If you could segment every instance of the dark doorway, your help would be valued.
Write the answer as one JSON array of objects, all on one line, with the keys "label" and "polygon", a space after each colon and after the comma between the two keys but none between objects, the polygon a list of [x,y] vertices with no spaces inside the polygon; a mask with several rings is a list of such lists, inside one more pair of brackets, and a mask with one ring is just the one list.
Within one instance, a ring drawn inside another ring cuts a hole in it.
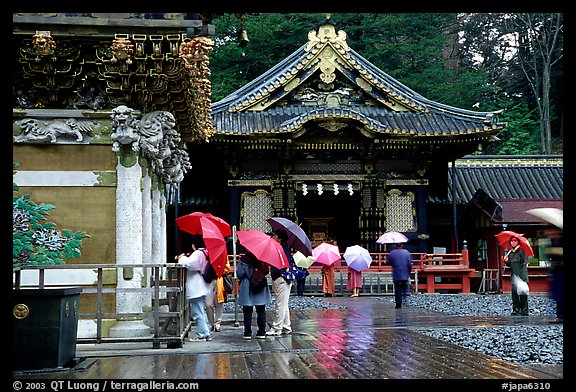
[{"label": "dark doorway", "polygon": [[321,195],[313,194],[305,195],[298,195],[297,204],[297,214],[303,229],[308,235],[314,246],[324,241],[335,242],[343,253],[347,246],[360,244],[359,218],[360,216],[360,197],[359,193],[352,195],[342,193],[338,195],[326,192]]}]

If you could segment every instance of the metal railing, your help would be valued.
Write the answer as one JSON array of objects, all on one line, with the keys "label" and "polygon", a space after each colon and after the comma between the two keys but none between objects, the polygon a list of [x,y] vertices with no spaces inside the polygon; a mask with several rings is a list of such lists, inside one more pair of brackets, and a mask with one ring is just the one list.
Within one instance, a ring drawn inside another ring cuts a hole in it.
[{"label": "metal railing", "polygon": [[[182,265],[175,263],[159,264],[72,264],[37,266],[21,266],[13,269],[13,289],[82,286],[79,319],[84,320],[94,320],[96,324],[96,337],[78,337],[78,343],[95,343],[152,342],[154,348],[159,348],[161,343],[167,343],[169,347],[181,347],[192,325],[185,295],[186,270]],[[359,293],[366,295],[389,295],[394,293],[390,266],[385,265],[387,253],[372,253],[373,262],[369,270],[362,273],[363,286]],[[104,337],[104,320],[139,320],[148,321],[151,325],[151,335],[144,337]],[[462,254],[447,255],[421,254],[413,254],[412,289],[418,293],[418,272],[428,266],[441,264],[455,266],[462,265]],[[134,312],[105,311],[112,306],[116,305],[117,294],[134,293],[150,297],[149,311]],[[50,272],[55,270],[92,270],[96,275],[95,282],[63,282],[57,279],[49,279]],[[322,295],[322,281],[321,266],[314,265],[309,270],[310,274],[306,280],[304,295]],[[346,289],[347,278],[347,267],[343,259],[335,271],[335,295],[345,295],[350,291]],[[135,269],[140,269],[145,280],[139,287],[118,287],[117,278],[121,272],[123,276],[132,276]],[[26,271],[37,271],[37,277],[35,282],[22,283],[22,273]],[[105,303],[105,297],[113,294],[113,301]],[[112,270],[115,278],[110,283],[109,274]],[[235,302],[235,321],[238,322],[237,306]],[[233,256],[229,254],[230,264],[234,266]],[[292,292],[296,293],[296,284],[293,284]],[[232,295],[236,302],[236,295]]]},{"label": "metal railing", "polygon": [[[96,320],[96,336],[92,338],[78,338],[77,343],[89,343],[152,342],[154,348],[158,348],[163,341],[172,347],[181,347],[182,343],[190,328],[188,310],[185,294],[185,283],[186,269],[181,265],[174,263],[165,264],[132,264],[126,265],[104,264],[74,264],[39,266],[24,266],[13,269],[13,289],[26,288],[39,288],[77,286],[82,288],[79,319]],[[151,335],[146,337],[119,337],[115,338],[103,337],[103,322],[108,319],[117,320],[134,320],[141,319],[151,322]],[[115,302],[112,304],[104,302],[105,296],[113,294],[115,299],[117,293],[134,293],[151,297],[150,311],[132,312],[106,312],[105,307],[115,306]],[[47,282],[47,274],[54,270],[93,270],[96,274],[96,283],[78,283],[72,282],[67,284]],[[147,282],[146,287],[120,287],[105,281],[105,272],[114,271],[116,277],[121,269],[123,274],[140,268]],[[22,283],[22,275],[23,271],[38,271],[37,283]],[[95,308],[90,297],[95,295],[96,299]]]}]

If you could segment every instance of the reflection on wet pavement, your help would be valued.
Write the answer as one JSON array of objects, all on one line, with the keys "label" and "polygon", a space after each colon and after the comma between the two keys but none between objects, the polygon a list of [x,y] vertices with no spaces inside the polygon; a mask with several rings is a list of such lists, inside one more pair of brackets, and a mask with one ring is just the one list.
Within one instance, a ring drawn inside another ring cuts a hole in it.
[{"label": "reflection on wet pavement", "polygon": [[[229,320],[223,323],[222,332],[214,334],[212,342],[196,343],[186,342],[182,348],[153,349],[140,346],[121,346],[91,347],[79,345],[76,354],[84,360],[75,368],[46,372],[21,372],[14,374],[14,378],[157,379],[273,379],[282,378],[305,379],[557,379],[562,379],[562,368],[536,368],[518,365],[486,355],[419,333],[413,327],[437,328],[451,326],[469,326],[514,325],[520,322],[517,318],[502,316],[450,316],[407,306],[400,309],[394,309],[394,303],[381,297],[333,297],[328,300],[347,307],[339,309],[319,309],[291,310],[293,334],[248,341],[242,339],[242,326],[234,326]],[[530,316],[530,324],[548,323],[544,317]]]}]

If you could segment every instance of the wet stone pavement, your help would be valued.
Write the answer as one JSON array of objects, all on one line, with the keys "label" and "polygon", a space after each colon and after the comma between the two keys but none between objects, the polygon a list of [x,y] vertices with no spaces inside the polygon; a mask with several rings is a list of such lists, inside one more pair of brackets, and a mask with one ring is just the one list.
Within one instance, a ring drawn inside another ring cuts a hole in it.
[{"label": "wet stone pavement", "polygon": [[[483,379],[506,380],[547,380],[563,382],[563,365],[520,365],[468,349],[418,332],[418,328],[436,328],[465,326],[477,328],[480,334],[483,327],[524,324],[537,325],[549,324],[550,318],[538,315],[520,319],[512,316],[470,316],[448,315],[407,305],[401,309],[394,309],[394,303],[385,297],[333,297],[324,299],[339,307],[334,309],[291,309],[293,333],[263,340],[242,340],[242,322],[237,326],[235,312],[225,311],[221,332],[214,334],[211,342],[186,342],[182,348],[151,348],[151,344],[110,343],[95,345],[79,344],[77,348],[78,363],[74,368],[40,371],[13,372],[14,379],[154,379],[185,379],[189,380],[214,379],[260,380],[275,379],[389,379],[467,380]],[[268,311],[268,321],[272,319],[272,312]],[[238,308],[238,321],[243,318]]]}]

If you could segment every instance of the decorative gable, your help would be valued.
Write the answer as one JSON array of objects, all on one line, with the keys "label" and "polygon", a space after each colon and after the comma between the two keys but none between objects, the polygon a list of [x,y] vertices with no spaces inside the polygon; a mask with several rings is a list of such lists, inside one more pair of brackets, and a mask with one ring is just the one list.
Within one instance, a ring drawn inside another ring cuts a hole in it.
[{"label": "decorative gable", "polygon": [[444,158],[457,157],[474,152],[480,145],[489,144],[506,124],[498,121],[498,114],[502,111],[478,112],[454,107],[429,100],[404,85],[373,65],[348,46],[345,32],[337,29],[328,19],[318,30],[308,32],[308,42],[285,59],[253,81],[212,105],[212,114],[216,132],[212,141],[217,142],[248,140],[290,141],[297,144],[322,143],[342,143],[370,146],[378,150],[403,150],[417,155],[423,151],[430,155]]}]

